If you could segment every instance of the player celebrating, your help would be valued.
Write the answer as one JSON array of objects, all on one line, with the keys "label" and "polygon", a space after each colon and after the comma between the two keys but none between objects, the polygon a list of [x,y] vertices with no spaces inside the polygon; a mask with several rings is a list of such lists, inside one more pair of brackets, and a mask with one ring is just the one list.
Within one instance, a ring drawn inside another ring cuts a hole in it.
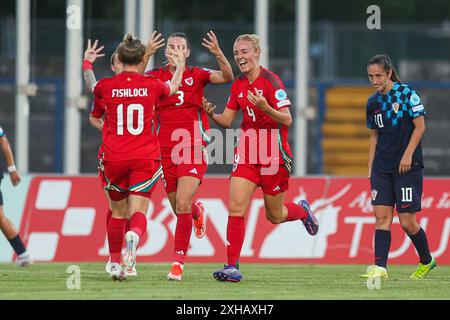
[{"label": "player celebrating", "polygon": [[370,130],[369,173],[372,192],[372,202],[376,220],[374,249],[375,265],[369,267],[368,272],[360,276],[364,278],[377,277],[387,278],[388,274],[386,269],[391,240],[391,227],[395,205],[398,213],[400,224],[413,243],[418,253],[420,260],[417,270],[411,275],[411,279],[424,279],[436,265],[435,259],[431,256],[425,232],[416,221],[416,212],[421,211],[421,205],[423,174],[423,162],[421,138],[425,130],[425,109],[416,91],[401,82],[388,56],[384,55],[375,55],[370,60],[367,67],[368,75],[371,84],[377,92],[368,99],[366,110],[367,120],[367,126]]},{"label": "player celebrating", "polygon": [[[0,190],[0,228],[11,245],[17,256],[16,263],[18,267],[24,267],[33,263],[23,243],[18,232],[10,220],[5,216],[3,208],[3,197]],[[20,177],[16,169],[12,150],[4,131],[0,125],[0,145],[6,159],[7,167],[13,186],[17,186],[20,182]],[[0,165],[0,184],[3,177],[3,172]]]},{"label": "player celebrating", "polygon": [[[89,38],[87,48],[84,54],[83,73],[86,86],[88,91],[92,91],[97,81],[93,69],[93,64],[97,58],[105,56],[101,52],[104,46],[97,48],[98,41],[97,39],[92,46]],[[102,132],[104,122],[103,117],[105,112],[104,103],[99,102],[94,104],[90,114],[89,120],[91,125]],[[100,145],[98,156],[98,161],[99,163],[98,170],[102,188],[105,190],[105,195],[108,202],[108,211],[106,217],[106,226],[107,226],[112,215],[111,204],[111,200],[106,189],[107,185],[102,169],[102,149]],[[154,31],[149,41],[146,51],[149,56],[153,55],[163,44],[164,40],[160,38],[162,34],[158,34]],[[112,54],[110,62],[111,69],[116,75],[122,72],[123,64],[119,61],[117,51]],[[136,276],[137,274],[136,267],[134,266],[130,269],[125,269],[127,276]],[[111,266],[110,259],[105,268],[106,272],[109,274]],[[129,232],[129,224],[127,221],[126,225],[125,232]],[[140,68],[145,67],[144,63],[141,63]]]},{"label": "player celebrating", "polygon": [[[176,95],[165,99],[158,105],[157,110],[159,132],[158,136],[161,147],[163,174],[163,179],[166,191],[172,207],[177,216],[173,263],[167,279],[181,281],[185,259],[189,246],[193,222],[195,229],[196,238],[202,238],[205,233],[204,209],[201,202],[193,203],[194,196],[207,169],[205,145],[210,142],[206,132],[209,128],[208,117],[201,106],[204,89],[207,84],[222,84],[233,80],[232,68],[219,46],[217,37],[211,30],[203,40],[202,45],[215,55],[221,71],[210,70],[197,67],[187,66],[184,71],[182,83]],[[183,33],[175,33],[169,36],[167,43],[167,49],[180,47],[186,59],[190,56],[190,51],[187,36]],[[175,65],[170,63],[164,66],[151,70],[147,74],[166,82],[170,80],[175,70]],[[182,132],[182,141],[175,140],[176,132]]]},{"label": "player celebrating", "polygon": [[103,130],[105,131],[102,148],[104,173],[108,183],[108,190],[112,203],[112,216],[108,225],[108,239],[112,265],[110,274],[113,279],[123,280],[127,277],[121,266],[121,253],[125,224],[128,217],[131,229],[126,234],[126,250],[124,258],[125,269],[135,266],[136,252],[139,241],[145,233],[147,228],[147,219],[145,214],[148,208],[150,195],[162,173],[160,162],[160,151],[154,124],[154,110],[159,99],[175,94],[180,86],[182,74],[185,66],[185,59],[178,48],[171,49],[166,52],[166,56],[176,67],[170,85],[152,77],[146,77],[138,73],[139,66],[143,59],[145,48],[140,41],[127,34],[117,50],[119,59],[123,66],[123,72],[113,77],[100,80],[94,88],[94,96],[106,105],[106,120]]},{"label": "player celebrating", "polygon": [[[242,74],[232,85],[230,97],[224,112],[220,115],[213,112],[215,108],[211,103],[204,100],[203,105],[208,114],[215,123],[224,128],[229,128],[236,116],[238,110],[242,110],[243,114],[242,131],[235,153],[235,161],[229,187],[229,216],[227,228],[227,263],[224,268],[213,273],[215,280],[238,282],[244,279],[239,269],[239,259],[245,235],[245,217],[251,198],[257,187],[262,186],[267,219],[275,224],[293,221],[301,220],[309,234],[313,235],[317,234],[319,226],[317,220],[311,211],[308,202],[302,199],[298,204],[291,202],[284,202],[285,193],[288,188],[288,181],[291,168],[292,156],[288,142],[288,129],[291,125],[292,121],[288,107],[291,103],[278,76],[272,72],[260,66],[259,61],[261,51],[258,36],[253,34],[244,34],[237,37],[233,46],[234,59]],[[264,155],[263,149],[268,145],[275,146],[270,154]],[[248,144],[246,139],[254,133],[258,142]]]}]

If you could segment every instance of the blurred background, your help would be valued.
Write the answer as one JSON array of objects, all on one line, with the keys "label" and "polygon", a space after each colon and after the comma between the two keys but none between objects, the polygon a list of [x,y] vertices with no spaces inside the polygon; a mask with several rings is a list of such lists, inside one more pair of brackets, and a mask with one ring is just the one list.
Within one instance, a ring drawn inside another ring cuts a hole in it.
[{"label": "blurred background", "polygon": [[[352,176],[363,176],[367,175],[368,130],[365,125],[365,104],[372,91],[367,80],[366,63],[374,53],[388,53],[403,81],[414,87],[424,102],[428,115],[426,119],[427,129],[423,140],[426,175],[450,175],[450,139],[445,133],[450,124],[450,53],[450,0],[381,0],[377,1],[327,0],[309,1],[309,32],[308,67],[297,66],[295,24],[296,0],[269,0],[268,50],[269,56],[268,67],[281,77],[295,106],[295,71],[297,67],[308,75],[308,93],[306,175],[322,174]],[[29,173],[63,173],[64,167],[65,91],[65,73],[68,66],[66,58],[66,16],[67,2],[59,0],[30,0],[30,83],[35,83],[38,89],[35,95],[29,96]],[[192,51],[189,64],[217,69],[215,58],[201,45],[201,40],[210,29],[219,37],[221,47],[238,75],[232,54],[233,42],[238,34],[255,32],[255,0],[190,0],[155,0],[155,26],[166,38],[171,32],[184,31],[189,37]],[[4,128],[13,147],[16,146],[15,104],[16,94],[16,7],[19,0],[3,0],[0,11],[0,125]],[[88,38],[99,39],[107,55],[94,64],[97,78],[112,75],[109,65],[109,57],[124,35],[125,0],[84,0],[82,35],[84,51]],[[88,122],[91,94],[83,88],[83,93],[89,100],[81,111],[81,131],[80,156],[80,173],[95,173],[97,169],[97,151],[102,137]],[[205,95],[223,110],[229,93],[230,85],[207,87]],[[381,8],[381,29],[368,30],[367,21],[370,16],[366,11],[369,6],[375,4]],[[229,165],[213,165],[207,172],[211,174],[226,174],[231,171]],[[155,58],[155,66],[163,62],[163,53],[160,49]],[[295,146],[296,133],[291,129],[290,137],[291,145]],[[235,121],[235,127],[239,127],[240,121]],[[295,115],[296,111],[293,107],[291,111]]]}]

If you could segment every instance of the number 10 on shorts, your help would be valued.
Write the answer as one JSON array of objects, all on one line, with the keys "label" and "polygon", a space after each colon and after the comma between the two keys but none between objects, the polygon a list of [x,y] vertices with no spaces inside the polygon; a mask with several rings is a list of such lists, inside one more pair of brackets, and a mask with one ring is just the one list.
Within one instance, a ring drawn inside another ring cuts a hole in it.
[{"label": "number 10 on shorts", "polygon": [[412,202],[412,188],[410,187],[408,188],[401,188],[402,196],[402,202]]}]

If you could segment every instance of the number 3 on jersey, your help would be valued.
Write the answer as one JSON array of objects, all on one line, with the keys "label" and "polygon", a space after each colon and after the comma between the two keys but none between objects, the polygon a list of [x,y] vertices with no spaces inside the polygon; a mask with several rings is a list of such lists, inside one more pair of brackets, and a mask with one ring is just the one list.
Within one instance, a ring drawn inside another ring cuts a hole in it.
[{"label": "number 3 on jersey", "polygon": [[[144,106],[140,104],[130,104],[127,109],[127,113],[126,117],[127,123],[127,129],[130,134],[134,135],[138,135],[142,133],[144,129]],[[117,108],[117,135],[124,135],[124,115],[123,104],[120,104]],[[137,112],[137,128],[134,127],[134,113]]]},{"label": "number 3 on jersey", "polygon": [[180,90],[178,92],[177,90],[178,101],[175,105],[178,106],[182,105],[184,102],[184,92]]}]

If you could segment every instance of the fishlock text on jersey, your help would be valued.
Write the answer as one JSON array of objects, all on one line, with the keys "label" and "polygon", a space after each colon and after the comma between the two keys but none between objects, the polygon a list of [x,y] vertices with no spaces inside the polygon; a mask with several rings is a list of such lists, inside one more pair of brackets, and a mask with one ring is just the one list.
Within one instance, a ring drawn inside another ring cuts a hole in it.
[{"label": "fishlock text on jersey", "polygon": [[118,98],[125,97],[148,97],[147,88],[126,88],[124,89],[112,89],[112,97],[120,97]]}]

